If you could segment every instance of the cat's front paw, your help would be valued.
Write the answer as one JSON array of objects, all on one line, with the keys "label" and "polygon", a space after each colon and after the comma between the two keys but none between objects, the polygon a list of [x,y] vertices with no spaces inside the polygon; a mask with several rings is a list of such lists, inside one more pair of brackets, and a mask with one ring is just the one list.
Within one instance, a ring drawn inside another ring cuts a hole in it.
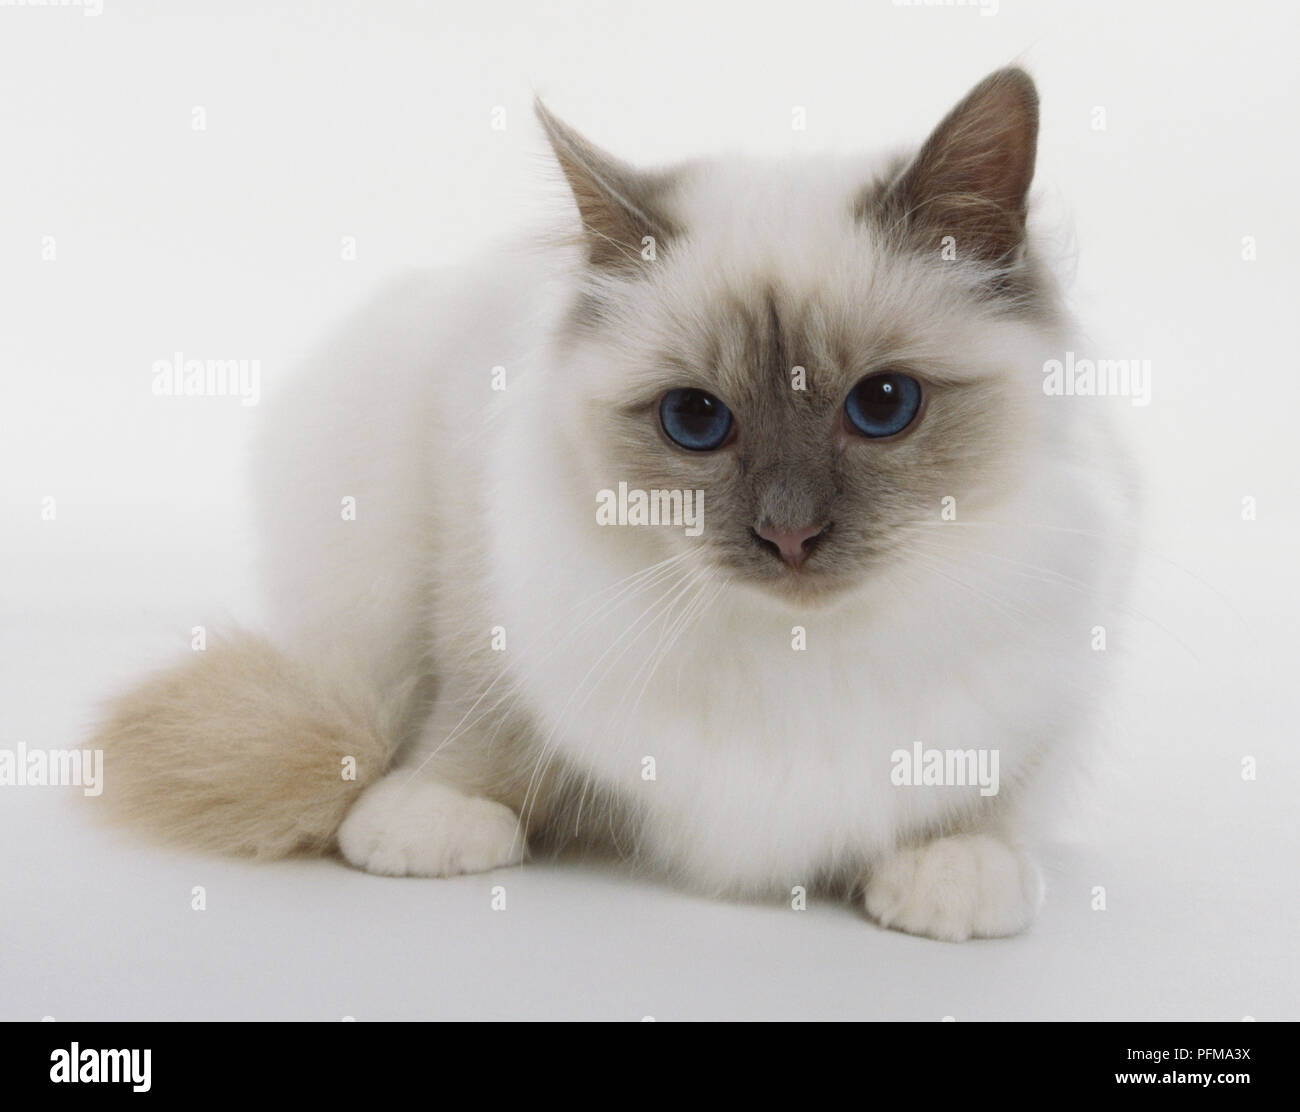
[{"label": "cat's front paw", "polygon": [[342,854],[351,864],[377,875],[446,876],[484,871],[521,862],[525,845],[515,813],[505,805],[480,797],[470,797],[445,785],[400,770],[392,773],[367,789],[350,810],[339,831],[338,842]]},{"label": "cat's front paw", "polygon": [[947,836],[916,847],[901,849],[876,863],[865,885],[865,910],[883,926],[946,941],[962,941],[972,937],[998,937],[1019,933],[1031,923],[1042,901],[1043,882],[1038,868],[1023,851],[989,834]]}]

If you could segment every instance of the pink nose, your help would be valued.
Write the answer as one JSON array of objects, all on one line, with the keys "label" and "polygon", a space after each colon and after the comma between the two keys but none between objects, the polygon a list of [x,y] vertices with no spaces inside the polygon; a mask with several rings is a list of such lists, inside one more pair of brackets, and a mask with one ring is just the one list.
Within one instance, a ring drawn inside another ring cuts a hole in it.
[{"label": "pink nose", "polygon": [[755,530],[757,535],[777,548],[783,560],[793,568],[798,568],[809,554],[812,541],[823,533],[826,528],[825,524],[811,525],[794,529],[778,529],[766,524],[760,524]]}]

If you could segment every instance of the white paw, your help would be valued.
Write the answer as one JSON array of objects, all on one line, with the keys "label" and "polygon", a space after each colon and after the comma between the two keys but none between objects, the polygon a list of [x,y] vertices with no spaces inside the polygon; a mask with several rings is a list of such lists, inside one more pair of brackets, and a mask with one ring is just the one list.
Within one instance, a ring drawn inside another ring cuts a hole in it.
[{"label": "white paw", "polygon": [[960,835],[936,839],[919,847],[902,849],[875,864],[865,888],[865,910],[883,926],[947,941],[962,941],[972,937],[998,937],[1018,933],[1031,923],[1042,901],[1043,883],[1038,869],[1024,852],[991,835]]},{"label": "white paw", "polygon": [[437,782],[398,769],[367,789],[350,809],[338,833],[340,851],[350,863],[372,873],[391,876],[443,876],[484,871],[522,861],[525,843],[515,814],[510,808],[485,798],[469,796]]}]

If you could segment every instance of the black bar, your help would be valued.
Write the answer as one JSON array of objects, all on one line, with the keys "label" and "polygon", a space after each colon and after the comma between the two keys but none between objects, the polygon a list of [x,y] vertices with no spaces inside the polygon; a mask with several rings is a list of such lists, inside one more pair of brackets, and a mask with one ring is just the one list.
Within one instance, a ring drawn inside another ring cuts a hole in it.
[{"label": "black bar", "polygon": [[[484,1100],[500,1094],[496,1084],[527,1086],[550,1099],[576,1099],[627,1090],[643,1097],[661,1089],[669,1099],[715,1091],[732,1099],[749,1091],[802,1104],[848,1090],[868,1104],[897,1100],[901,1085],[922,1101],[945,1095],[986,1098],[1014,1093],[1069,1096],[1110,1095],[1127,1088],[1182,1100],[1201,1094],[1238,1104],[1261,1099],[1294,1101],[1296,1027],[1290,1024],[1239,1022],[1175,1023],[979,1023],[853,1024],[746,1024],[724,1032],[700,1025],[663,1023],[528,1025],[524,1031],[483,1024],[350,1023],[59,1023],[7,1023],[0,1031],[0,1075],[8,1108],[16,1096],[39,1100],[74,1092],[88,1099],[206,1098],[281,1093],[295,1097],[373,1097],[395,1087],[427,1086],[428,1100],[487,1083]],[[66,1080],[75,1051],[81,1080]],[[134,1058],[99,1051],[137,1051]],[[103,1067],[105,1080],[90,1080]]]}]

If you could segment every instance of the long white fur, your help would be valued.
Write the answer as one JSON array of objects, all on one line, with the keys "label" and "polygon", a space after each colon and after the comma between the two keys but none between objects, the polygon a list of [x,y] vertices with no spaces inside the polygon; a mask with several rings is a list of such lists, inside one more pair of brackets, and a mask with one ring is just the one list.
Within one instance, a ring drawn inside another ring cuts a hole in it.
[{"label": "long white fur", "polygon": [[[269,405],[255,468],[268,598],[293,685],[259,684],[260,707],[280,689],[285,704],[254,723],[231,694],[271,651],[260,641],[226,649],[205,680],[195,672],[129,697],[102,736],[111,758],[133,763],[124,804],[133,815],[149,813],[149,783],[184,782],[195,745],[222,751],[223,784],[164,824],[189,841],[266,855],[330,841],[317,822],[309,839],[286,836],[327,798],[332,811],[352,803],[336,842],[352,863],[379,873],[441,875],[521,862],[530,836],[605,838],[642,863],[709,893],[773,896],[824,882],[863,893],[866,911],[884,924],[945,939],[1013,933],[1033,919],[1042,885],[1025,845],[1018,812],[1072,756],[1099,690],[1104,656],[1090,649],[1090,629],[1116,622],[1133,504],[1124,456],[1093,407],[1041,395],[1041,365],[1074,342],[1064,330],[981,302],[976,273],[897,255],[852,221],[850,200],[875,169],[862,161],[755,167],[737,160],[694,173],[677,204],[688,234],[666,276],[600,277],[586,269],[577,248],[503,249],[462,270],[412,275],[388,288],[323,346]],[[955,381],[973,377],[998,383],[1003,434],[995,466],[950,522],[919,507],[906,556],[814,610],[744,583],[656,532],[598,527],[593,494],[609,480],[600,415],[640,387],[631,359],[724,290],[743,300],[776,285],[836,315],[869,303],[920,362]],[[1002,792],[990,801],[974,785],[908,789],[890,783],[891,754],[919,740],[942,748],[999,750]],[[247,831],[208,830],[230,812],[217,804],[282,767],[266,739],[287,728],[301,789],[281,780]],[[573,296],[583,284],[603,286],[617,340],[558,343]],[[368,766],[353,790],[334,781],[350,722]],[[329,717],[331,707],[357,689],[368,693],[355,714]],[[403,751],[380,780],[385,748]],[[792,650],[795,626],[805,629],[807,651]]]},{"label": "long white fur", "polygon": [[[913,742],[1000,750],[1004,796],[1016,798],[1037,767],[1063,755],[1096,688],[1099,655],[1089,650],[1089,629],[1112,621],[1123,543],[1111,543],[1130,511],[1121,452],[1093,425],[1096,409],[1042,405],[1039,368],[1068,338],[1003,315],[953,308],[925,266],[878,262],[836,222],[862,165],[757,173],[728,165],[700,178],[685,206],[706,238],[696,257],[728,259],[728,272],[675,270],[674,301],[653,290],[626,301],[626,327],[654,330],[664,312],[689,312],[695,299],[724,281],[741,289],[777,280],[827,300],[867,297],[900,320],[917,315],[915,333],[953,374],[1002,375],[1023,412],[1008,413],[1005,476],[982,504],[960,506],[958,522],[919,526],[916,557],[812,615],[683,557],[622,602],[601,608],[600,594],[667,556],[595,525],[592,499],[572,496],[601,486],[567,405],[574,393],[610,399],[629,387],[595,346],[557,366],[549,348],[580,262],[556,253],[503,252],[469,273],[417,276],[385,294],[315,361],[281,400],[263,465],[271,594],[293,636],[347,641],[361,668],[389,687],[429,667],[438,679],[436,708],[411,752],[386,783],[387,803],[360,801],[340,838],[353,862],[387,872],[419,871],[431,826],[395,820],[390,793],[427,794],[433,812],[446,785],[502,797],[530,820],[546,815],[548,791],[579,791],[588,824],[632,829],[638,857],[715,893],[781,893],[828,878],[865,879],[929,836],[939,836],[936,862],[971,853],[971,831],[1008,828],[1011,806],[986,815],[976,788],[909,790],[890,785],[889,754]],[[897,925],[949,938],[1021,928],[1038,898],[1034,875],[994,868],[1017,836],[992,840],[987,872],[1003,877],[983,930],[969,906],[949,911],[940,895]],[[501,745],[502,734],[519,742],[503,751],[529,775],[526,787],[494,790],[494,770],[479,768],[475,748]],[[808,628],[808,651],[791,651],[792,626]],[[357,521],[338,520],[341,498],[356,498]],[[493,628],[506,631],[507,651],[490,651]],[[505,390],[492,390],[493,367],[505,367]],[[517,860],[519,846],[501,846],[495,860]]]}]

